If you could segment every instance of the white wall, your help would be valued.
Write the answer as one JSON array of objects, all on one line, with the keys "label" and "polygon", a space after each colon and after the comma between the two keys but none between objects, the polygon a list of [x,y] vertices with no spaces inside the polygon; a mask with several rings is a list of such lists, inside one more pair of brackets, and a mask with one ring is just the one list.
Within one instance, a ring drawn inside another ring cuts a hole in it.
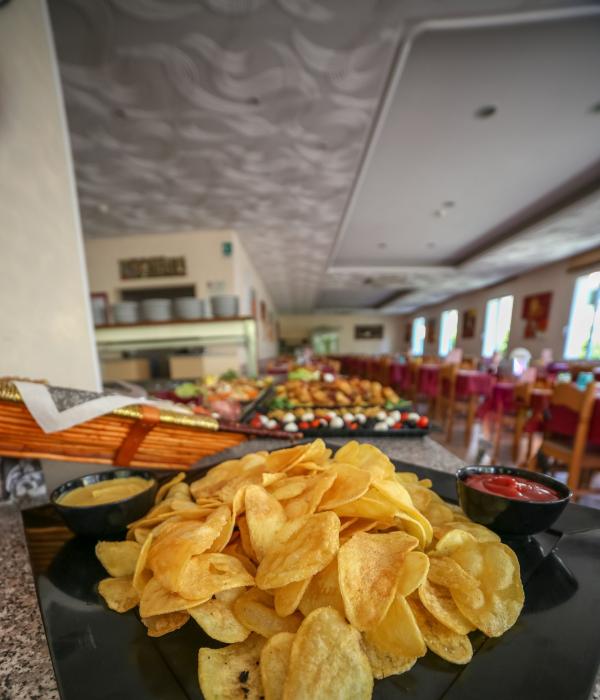
[{"label": "white wall", "polygon": [[[252,311],[251,305],[252,291],[254,290],[256,305],[258,344],[258,354],[260,359],[270,358],[276,356],[278,351],[278,340],[276,334],[276,319],[273,319],[275,309],[272,298],[259,274],[249,257],[242,243],[242,237],[239,236],[233,252],[235,288],[240,297],[240,311],[242,315],[251,315]],[[261,301],[266,305],[266,319],[261,318]]]},{"label": "white wall", "polygon": [[88,289],[82,251],[81,235],[73,172],[58,74],[45,3],[41,0],[19,0],[0,9],[0,258],[2,270],[0,277],[0,373],[47,379],[54,384],[93,389],[99,387],[99,375],[88,301]]},{"label": "white wall", "polygon": [[[425,344],[425,354],[438,355],[440,316],[443,310],[455,308],[459,310],[459,319],[457,347],[464,349],[465,355],[481,356],[482,340],[486,301],[491,298],[512,294],[514,299],[509,346],[509,351],[516,347],[527,347],[534,358],[539,357],[543,348],[552,348],[554,359],[562,359],[565,340],[564,334],[568,323],[575,280],[580,275],[585,274],[585,270],[571,271],[567,270],[574,264],[569,259],[550,266],[538,269],[489,288],[456,297],[441,304],[420,309],[402,320],[402,337],[404,337],[404,324],[416,316],[435,317],[437,325],[436,344]],[[533,339],[524,338],[525,321],[521,318],[524,296],[544,292],[553,292],[548,327],[547,331]],[[477,316],[475,336],[470,339],[462,339],[462,311],[475,308]],[[407,350],[409,344],[402,341],[402,349]]]},{"label": "white wall", "polygon": [[[86,239],[85,244],[86,259],[92,292],[107,292],[111,304],[119,301],[122,290],[140,288],[181,286],[194,284],[199,298],[209,298],[209,283],[221,284],[223,293],[237,294],[240,299],[240,315],[251,315],[250,289],[254,287],[259,314],[257,327],[260,358],[273,357],[277,351],[277,339],[269,337],[267,325],[260,317],[260,301],[265,301],[268,311],[274,311],[273,302],[260,276],[253,265],[236,232],[232,231],[194,231],[194,232],[159,234],[143,234]],[[185,256],[187,275],[179,277],[148,278],[132,280],[121,280],[119,274],[119,261],[127,258],[162,256]],[[232,243],[232,255],[226,256],[223,252],[223,243]],[[239,361],[243,361],[242,353]]]},{"label": "white wall", "polygon": [[[399,317],[370,314],[314,314],[310,315],[283,315],[279,317],[281,338],[294,343],[310,337],[312,331],[317,328],[326,327],[338,329],[339,333],[339,353],[347,354],[378,354],[395,352],[400,349],[400,339],[399,330],[401,325]],[[384,337],[380,340],[371,339],[355,340],[354,335],[354,326],[365,324],[382,324],[384,328]]]},{"label": "white wall", "polygon": [[[91,292],[106,292],[111,303],[119,301],[121,290],[141,288],[182,286],[192,284],[196,284],[196,295],[200,298],[207,298],[209,294],[209,283],[222,283],[224,293],[235,293],[232,257],[227,257],[223,254],[222,243],[231,242],[236,248],[237,236],[233,231],[196,231],[180,233],[158,234],[141,234],[103,238],[87,238],[84,242]],[[185,257],[187,274],[184,276],[120,280],[119,261],[124,259],[154,256]]]}]

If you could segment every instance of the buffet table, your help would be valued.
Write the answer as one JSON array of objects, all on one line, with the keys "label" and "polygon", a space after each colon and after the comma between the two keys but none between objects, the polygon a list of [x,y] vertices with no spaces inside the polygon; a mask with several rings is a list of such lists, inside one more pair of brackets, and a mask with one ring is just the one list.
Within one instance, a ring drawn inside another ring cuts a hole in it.
[{"label": "buffet table", "polygon": [[147,322],[128,325],[110,325],[96,327],[95,334],[98,351],[101,356],[118,352],[133,352],[143,350],[153,350],[186,348],[196,348],[214,345],[234,345],[243,347],[246,352],[247,372],[249,376],[257,376],[258,370],[257,336],[255,319],[248,317],[221,319],[207,319],[188,321]]}]

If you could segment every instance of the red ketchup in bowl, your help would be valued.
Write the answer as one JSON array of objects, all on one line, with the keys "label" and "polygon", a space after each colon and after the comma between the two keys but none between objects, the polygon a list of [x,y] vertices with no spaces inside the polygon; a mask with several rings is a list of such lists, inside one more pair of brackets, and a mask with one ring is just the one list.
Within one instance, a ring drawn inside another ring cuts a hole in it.
[{"label": "red ketchup in bowl", "polygon": [[557,491],[539,482],[518,476],[482,473],[469,476],[465,481],[466,485],[482,492],[516,500],[534,502],[545,502],[561,500],[561,497]]}]

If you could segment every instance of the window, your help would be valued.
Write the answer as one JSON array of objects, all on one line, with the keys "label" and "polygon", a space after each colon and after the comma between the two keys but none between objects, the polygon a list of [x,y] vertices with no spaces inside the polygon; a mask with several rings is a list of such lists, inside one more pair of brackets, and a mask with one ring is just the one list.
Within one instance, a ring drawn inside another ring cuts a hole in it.
[{"label": "window", "polygon": [[454,309],[443,311],[441,315],[439,351],[439,355],[443,357],[447,356],[450,351],[454,349],[456,345],[458,322],[458,311]]},{"label": "window", "polygon": [[424,344],[426,333],[426,322],[425,317],[418,317],[412,320],[411,354],[414,356],[422,356],[424,351]]},{"label": "window", "polygon": [[482,352],[483,357],[490,357],[496,352],[504,355],[507,351],[509,339],[514,297],[511,295],[491,299],[487,302],[484,326],[484,332]]},{"label": "window", "polygon": [[579,277],[576,281],[572,303],[564,355],[568,359],[600,359],[600,271]]}]

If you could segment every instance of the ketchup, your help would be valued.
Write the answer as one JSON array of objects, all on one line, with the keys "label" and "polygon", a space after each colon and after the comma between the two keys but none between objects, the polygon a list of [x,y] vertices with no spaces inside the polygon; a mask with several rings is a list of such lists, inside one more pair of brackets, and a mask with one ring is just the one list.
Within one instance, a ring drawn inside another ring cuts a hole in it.
[{"label": "ketchup", "polygon": [[465,481],[468,486],[483,492],[516,500],[524,501],[545,502],[561,500],[559,493],[555,490],[538,482],[523,477],[498,474],[487,474],[483,473],[469,476]]}]

